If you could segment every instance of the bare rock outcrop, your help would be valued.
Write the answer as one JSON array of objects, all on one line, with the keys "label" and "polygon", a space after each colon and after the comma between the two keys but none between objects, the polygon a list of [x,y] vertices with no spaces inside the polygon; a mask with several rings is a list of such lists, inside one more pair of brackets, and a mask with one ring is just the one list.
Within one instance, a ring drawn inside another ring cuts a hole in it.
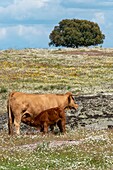
[{"label": "bare rock outcrop", "polygon": [[112,93],[108,94],[102,93],[98,93],[100,94],[92,95],[84,95],[76,97],[76,101],[78,102],[79,106],[78,110],[76,112],[72,110],[71,113],[67,113],[67,123],[70,124],[71,127],[78,126],[78,127],[81,126],[93,128],[112,128],[113,126],[113,95]]}]

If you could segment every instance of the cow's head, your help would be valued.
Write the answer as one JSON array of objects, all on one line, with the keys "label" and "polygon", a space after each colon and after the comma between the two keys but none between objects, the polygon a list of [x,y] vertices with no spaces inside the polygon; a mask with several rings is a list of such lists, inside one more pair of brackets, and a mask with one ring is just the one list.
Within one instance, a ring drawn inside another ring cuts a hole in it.
[{"label": "cow's head", "polygon": [[74,108],[76,111],[78,109],[78,105],[75,101],[73,96],[71,92],[67,92],[65,95],[67,95],[68,103],[69,104],[65,107],[72,108]]}]

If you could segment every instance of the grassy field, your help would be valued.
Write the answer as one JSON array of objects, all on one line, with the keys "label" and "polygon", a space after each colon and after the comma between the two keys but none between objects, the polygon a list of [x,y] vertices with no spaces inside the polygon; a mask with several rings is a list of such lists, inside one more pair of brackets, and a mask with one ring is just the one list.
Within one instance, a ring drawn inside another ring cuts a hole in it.
[{"label": "grassy field", "polygon": [[[15,50],[11,49],[3,51],[0,51],[0,114],[3,115],[6,111],[6,103],[9,92],[13,90],[25,92],[42,93],[64,93],[68,91],[72,91],[75,95],[78,91],[81,94],[97,93],[102,92],[113,92],[113,49],[109,49],[95,48],[91,49],[85,48],[81,48],[79,49],[57,49],[52,50],[44,49],[31,49]],[[13,136],[12,138],[7,135],[7,131],[0,131],[0,170],[62,170],[113,170],[113,130],[89,130],[81,128],[79,129],[73,129],[75,130],[67,129],[66,135],[54,135],[50,134],[43,136],[40,134],[30,135],[23,134],[19,136]],[[70,145],[70,141],[75,141],[75,143]],[[58,145],[59,142],[63,143],[63,145]]]},{"label": "grassy field", "polygon": [[0,109],[0,113],[5,112],[6,101],[8,93],[14,90],[18,91],[44,93],[63,93],[68,91],[72,91],[73,93],[80,92],[80,94],[89,93],[97,93],[102,91],[105,92],[113,92],[113,49],[100,49],[96,48],[90,49],[86,48],[80,49],[65,49],[61,50],[61,49],[57,50],[39,49],[29,49],[17,50],[9,49],[11,50],[0,51]]},{"label": "grassy field", "polygon": [[[40,134],[36,135],[22,135],[17,137],[15,136],[11,138],[6,135],[6,133],[1,133],[0,141],[1,145],[0,150],[0,169],[3,170],[7,169],[10,170],[66,170],[113,170],[113,130],[105,130],[97,131],[82,129],[76,129],[68,132],[64,135],[54,135],[50,134],[45,136],[41,136]],[[75,144],[69,144],[70,141],[75,141]],[[58,144],[60,140],[60,146]]]}]

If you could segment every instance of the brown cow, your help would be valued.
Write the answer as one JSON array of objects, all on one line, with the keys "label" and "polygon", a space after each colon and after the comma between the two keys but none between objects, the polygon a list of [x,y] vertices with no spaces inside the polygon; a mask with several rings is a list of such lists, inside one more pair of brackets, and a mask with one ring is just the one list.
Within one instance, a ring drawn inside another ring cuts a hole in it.
[{"label": "brown cow", "polygon": [[36,127],[40,127],[40,129],[44,132],[42,133],[47,133],[48,131],[48,127],[52,125],[55,125],[57,122],[58,128],[59,126],[60,132],[61,132],[65,133],[65,129],[66,117],[64,109],[60,107],[55,107],[57,108],[53,108],[43,111],[38,115],[34,118],[32,117],[28,114],[27,113],[23,116],[22,117],[22,122],[28,125]]},{"label": "brown cow", "polygon": [[74,102],[74,98],[72,97],[72,93],[70,92],[65,93],[67,94],[30,94],[19,92],[13,92],[11,93],[10,93],[7,104],[8,116],[8,124],[9,134],[13,134],[13,123],[15,126],[16,134],[20,134],[20,125],[22,116],[27,113],[30,114],[31,117],[35,117],[40,113],[43,111],[51,108],[60,107],[65,109],[67,107],[77,109],[78,107],[78,105]]}]

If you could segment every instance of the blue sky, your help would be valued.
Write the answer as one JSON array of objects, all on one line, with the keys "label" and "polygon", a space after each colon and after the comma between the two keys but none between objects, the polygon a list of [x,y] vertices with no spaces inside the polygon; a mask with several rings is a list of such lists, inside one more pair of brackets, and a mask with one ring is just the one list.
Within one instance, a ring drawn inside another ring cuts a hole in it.
[{"label": "blue sky", "polygon": [[63,19],[74,19],[72,18],[80,19],[84,19],[96,22],[99,26],[102,32],[106,37],[103,44],[103,47],[108,47],[112,48],[113,46],[113,0],[72,0],[36,0],[0,0],[0,49],[17,48],[17,49],[22,48],[49,48],[48,44],[50,40],[49,39],[49,35],[56,25]]}]

